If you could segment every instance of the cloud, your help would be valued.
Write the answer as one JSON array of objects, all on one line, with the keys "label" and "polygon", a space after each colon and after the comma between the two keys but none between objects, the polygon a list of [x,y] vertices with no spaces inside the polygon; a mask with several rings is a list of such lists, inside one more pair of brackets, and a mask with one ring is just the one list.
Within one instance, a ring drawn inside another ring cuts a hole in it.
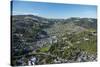
[{"label": "cloud", "polygon": [[39,13],[33,12],[26,12],[16,11],[12,11],[12,15],[26,15],[30,14],[35,15],[39,15]]}]

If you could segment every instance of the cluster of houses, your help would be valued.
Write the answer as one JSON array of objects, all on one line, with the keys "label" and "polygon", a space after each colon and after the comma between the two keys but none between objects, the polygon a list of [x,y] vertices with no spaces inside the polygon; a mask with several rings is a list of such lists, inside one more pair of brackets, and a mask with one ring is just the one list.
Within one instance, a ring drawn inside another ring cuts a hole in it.
[{"label": "cluster of houses", "polygon": [[56,36],[49,36],[51,37],[41,39],[38,41],[36,43],[37,46],[42,47],[43,45],[50,44],[57,43],[58,40]]}]

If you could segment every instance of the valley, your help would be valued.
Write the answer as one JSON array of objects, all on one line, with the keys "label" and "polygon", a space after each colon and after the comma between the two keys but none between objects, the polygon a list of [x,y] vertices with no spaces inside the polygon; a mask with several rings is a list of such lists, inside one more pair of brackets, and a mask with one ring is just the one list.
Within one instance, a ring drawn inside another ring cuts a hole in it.
[{"label": "valley", "polygon": [[86,62],[97,61],[97,19],[93,18],[79,18],[75,17],[64,19],[50,19],[37,16],[33,15],[15,15],[10,17],[12,17],[12,52],[12,56],[11,61],[12,59],[12,65],[20,65],[18,66],[26,65],[30,65],[30,61],[32,62],[31,64],[32,66],[32,63],[36,65],[47,64],[67,63],[80,62]]}]

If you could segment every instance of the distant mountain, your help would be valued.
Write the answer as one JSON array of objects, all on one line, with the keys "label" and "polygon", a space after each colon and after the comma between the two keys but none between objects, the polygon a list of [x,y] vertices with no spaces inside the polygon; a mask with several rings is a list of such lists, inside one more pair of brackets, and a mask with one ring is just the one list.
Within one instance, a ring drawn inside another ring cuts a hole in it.
[{"label": "distant mountain", "polygon": [[[72,23],[75,23],[76,25],[82,26],[82,27],[85,27],[85,28],[96,28],[97,27],[97,19],[94,18],[79,18],[79,17],[72,17],[67,19],[48,19],[48,18],[43,18],[43,17],[35,16],[35,15],[14,15],[14,16],[12,16],[12,21],[16,22],[16,21],[19,21],[20,24],[21,24],[21,22],[23,22],[27,24],[30,24],[31,25],[32,23],[36,23],[36,24],[43,24],[43,23],[46,24],[47,22],[48,24],[53,24],[53,23],[69,23],[72,22]],[[31,23],[31,22],[33,22]],[[28,23],[27,23],[28,22]]]},{"label": "distant mountain", "polygon": [[96,30],[97,26],[97,19],[93,18],[74,18],[76,17],[72,18],[66,19],[66,22],[72,22],[79,26],[81,26],[85,28],[95,28]]}]

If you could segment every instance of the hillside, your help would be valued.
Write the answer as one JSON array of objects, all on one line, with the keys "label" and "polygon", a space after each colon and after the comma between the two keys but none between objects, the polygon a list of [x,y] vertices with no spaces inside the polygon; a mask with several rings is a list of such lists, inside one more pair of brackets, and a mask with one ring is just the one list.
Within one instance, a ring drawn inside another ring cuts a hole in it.
[{"label": "hillside", "polygon": [[80,18],[74,17],[66,19],[50,19],[37,16],[31,15],[15,15],[10,17],[12,17],[12,48],[12,65],[28,65],[28,61],[32,58],[30,57],[35,57],[37,61],[33,62],[37,65],[44,64],[66,63],[79,62],[96,61],[97,59],[97,19],[93,18]]}]

